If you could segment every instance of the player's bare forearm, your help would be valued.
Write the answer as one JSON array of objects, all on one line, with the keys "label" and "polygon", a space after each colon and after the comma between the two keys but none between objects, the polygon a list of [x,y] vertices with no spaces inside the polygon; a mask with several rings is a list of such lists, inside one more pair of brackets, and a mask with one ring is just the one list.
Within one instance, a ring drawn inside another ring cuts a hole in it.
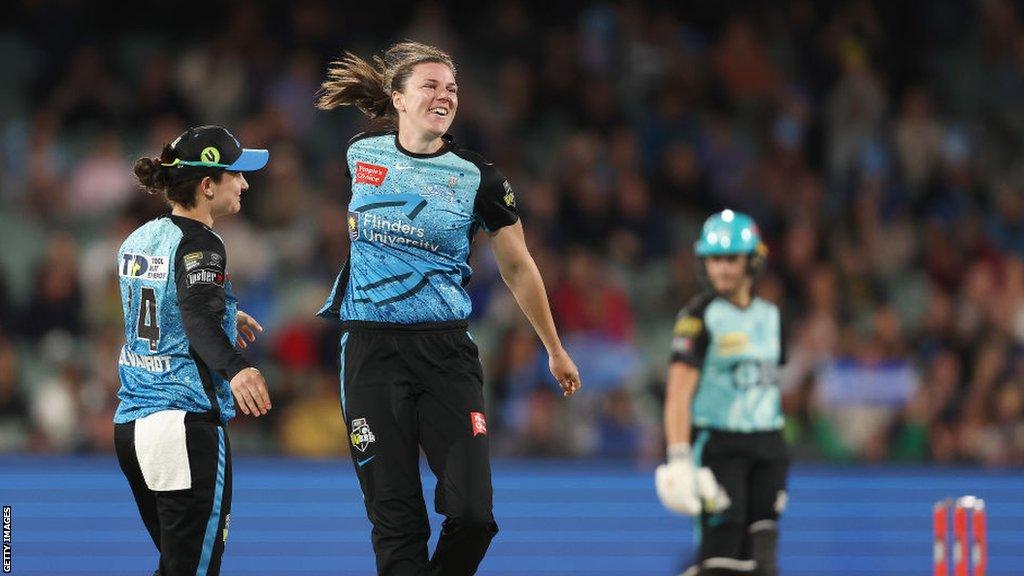
[{"label": "player's bare forearm", "polygon": [[672,362],[669,367],[665,407],[665,422],[666,442],[668,446],[684,443],[689,444],[691,440],[691,411],[693,396],[696,389],[700,373],[698,369],[683,362]]},{"label": "player's bare forearm", "polygon": [[492,236],[492,243],[501,276],[541,340],[549,355],[565,353],[556,330],[542,277],[526,246],[521,224],[517,224],[503,228]]},{"label": "player's bare forearm", "polygon": [[562,345],[555,327],[542,278],[536,265],[526,246],[521,223],[517,223],[502,228],[492,235],[492,247],[503,279],[541,340],[549,356],[549,369],[567,397],[576,393],[581,388],[581,381],[578,369]]},{"label": "player's bare forearm", "polygon": [[556,330],[542,278],[531,257],[511,278],[506,279],[507,285],[544,345],[549,355],[560,353],[564,351]]}]

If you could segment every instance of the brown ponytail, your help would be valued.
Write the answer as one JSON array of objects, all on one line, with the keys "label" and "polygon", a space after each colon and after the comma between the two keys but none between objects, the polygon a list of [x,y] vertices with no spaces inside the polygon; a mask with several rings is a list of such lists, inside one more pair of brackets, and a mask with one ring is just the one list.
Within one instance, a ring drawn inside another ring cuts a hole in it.
[{"label": "brown ponytail", "polygon": [[415,65],[429,62],[445,64],[455,73],[455,66],[450,56],[438,48],[414,42],[403,42],[391,46],[382,56],[376,55],[372,58],[373,64],[349,52],[345,52],[342,58],[331,63],[328,69],[327,78],[322,84],[317,96],[316,106],[323,110],[330,110],[340,106],[354,106],[370,118],[376,120],[381,119],[393,127],[397,125],[397,112],[393,106],[391,94],[395,91],[401,92]]},{"label": "brown ponytail", "polygon": [[162,194],[169,203],[177,204],[190,209],[196,205],[196,191],[201,180],[209,175],[218,183],[225,170],[217,168],[167,166],[177,158],[170,144],[165,144],[159,158],[141,157],[135,161],[133,171],[140,185],[148,194]]}]

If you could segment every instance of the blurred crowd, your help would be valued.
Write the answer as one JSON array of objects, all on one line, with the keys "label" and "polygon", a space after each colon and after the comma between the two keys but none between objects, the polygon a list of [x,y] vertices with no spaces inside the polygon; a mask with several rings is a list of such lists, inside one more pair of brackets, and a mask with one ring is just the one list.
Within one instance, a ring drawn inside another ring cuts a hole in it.
[{"label": "blurred crowd", "polygon": [[114,262],[117,246],[133,228],[167,209],[136,186],[130,168],[135,157],[155,154],[189,124],[228,125],[246,144],[272,150],[269,167],[251,178],[241,215],[218,222],[241,305],[267,328],[249,355],[268,376],[275,409],[259,420],[239,416],[231,425],[236,452],[331,456],[348,451],[338,403],[337,327],[314,317],[347,251],[343,167],[345,142],[365,125],[356,111],[319,112],[311,105],[329,60],[348,50],[367,57],[399,39],[413,39],[447,48],[459,65],[460,104],[453,130],[458,142],[494,160],[515,187],[530,247],[544,277],[561,333],[581,369],[585,392],[566,402],[546,370],[546,356],[500,279],[483,236],[473,251],[472,327],[485,367],[493,452],[498,455],[611,457],[650,462],[663,455],[661,416],[668,349],[675,312],[702,289],[691,248],[704,217],[726,206],[755,216],[772,252],[758,293],[783,307],[790,360],[783,373],[786,434],[798,459],[1024,463],[1024,11],[1010,0],[895,2],[664,3],[657,2],[543,3],[509,0],[481,3],[398,2],[389,16],[371,15],[324,0],[176,4],[170,11],[95,10],[87,1],[14,1],[0,30],[0,62],[5,72],[0,114],[0,452],[111,452],[117,385],[116,357],[124,338]]}]

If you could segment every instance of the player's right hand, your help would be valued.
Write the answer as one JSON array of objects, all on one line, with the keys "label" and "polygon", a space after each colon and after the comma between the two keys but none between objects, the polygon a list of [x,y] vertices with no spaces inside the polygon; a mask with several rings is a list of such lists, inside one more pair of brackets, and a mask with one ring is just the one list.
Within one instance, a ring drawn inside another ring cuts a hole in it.
[{"label": "player's right hand", "polygon": [[699,514],[702,509],[702,504],[697,492],[696,477],[692,461],[684,458],[679,458],[657,467],[655,477],[657,494],[663,505],[670,510],[686,516],[693,516]]},{"label": "player's right hand", "polygon": [[235,375],[230,382],[232,392],[240,409],[245,415],[261,416],[265,414],[271,409],[271,405],[265,379],[258,369],[250,367],[242,370]]},{"label": "player's right hand", "polygon": [[579,390],[582,385],[578,368],[565,350],[560,350],[549,355],[549,370],[556,380],[562,389],[564,397],[569,397],[575,394]]}]

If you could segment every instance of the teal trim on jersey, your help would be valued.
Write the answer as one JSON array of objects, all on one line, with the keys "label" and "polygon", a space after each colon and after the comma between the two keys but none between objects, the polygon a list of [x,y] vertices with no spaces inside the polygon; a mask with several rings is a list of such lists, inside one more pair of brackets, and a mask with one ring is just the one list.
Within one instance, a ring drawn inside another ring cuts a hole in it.
[{"label": "teal trim on jersey", "polygon": [[[702,429],[693,445],[692,454],[693,463],[695,471],[699,469],[702,465],[703,452],[710,438],[710,431]],[[702,539],[702,531],[700,515],[694,516],[694,539],[695,545],[699,547]]]},{"label": "teal trim on jersey", "polygon": [[725,210],[711,216],[705,221],[699,238],[694,248],[697,255],[701,257],[724,255],[750,254],[758,250],[762,243],[759,231],[753,219],[748,215],[730,210]]},{"label": "teal trim on jersey", "polygon": [[340,343],[339,364],[340,397],[343,418],[345,418],[346,403],[345,384],[345,357],[347,341],[349,337],[350,332],[345,332],[341,337]]},{"label": "teal trim on jersey", "polygon": [[220,521],[223,495],[225,482],[225,473],[226,453],[223,427],[218,426],[218,458],[214,499],[209,519],[206,528],[200,560],[196,572],[196,576],[206,576],[218,533],[218,529]]},{"label": "teal trim on jersey", "polygon": [[737,432],[771,431],[781,429],[784,424],[779,386],[779,365],[782,355],[780,314],[776,305],[755,297],[747,308],[740,308],[722,298],[716,298],[703,310],[703,328],[707,333],[707,346],[692,409],[694,426]]}]

